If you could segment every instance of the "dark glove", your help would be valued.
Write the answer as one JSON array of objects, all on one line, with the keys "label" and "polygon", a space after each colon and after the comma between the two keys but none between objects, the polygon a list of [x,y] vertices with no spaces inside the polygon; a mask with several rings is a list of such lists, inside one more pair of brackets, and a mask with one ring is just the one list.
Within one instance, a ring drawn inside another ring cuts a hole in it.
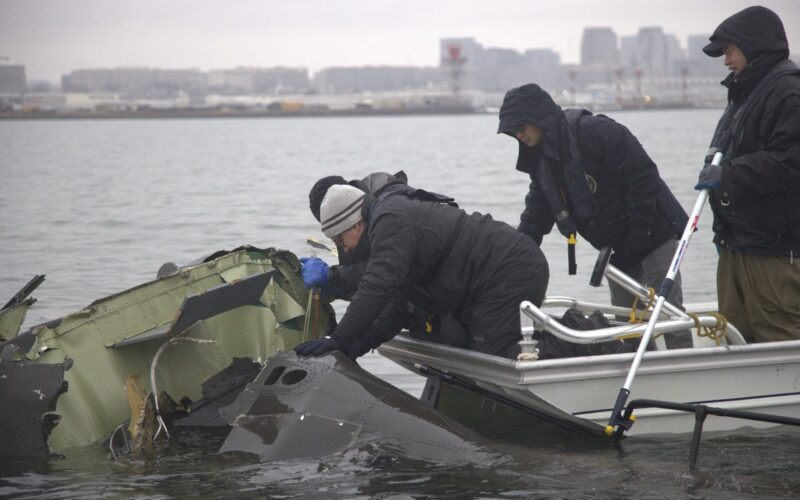
[{"label": "dark glove", "polygon": [[697,190],[712,189],[716,189],[720,187],[722,174],[722,166],[706,163],[704,166],[699,175],[697,184],[693,187]]},{"label": "dark glove", "polygon": [[304,284],[306,288],[323,287],[328,284],[328,265],[321,259],[314,257],[305,257],[300,259],[302,266],[301,273],[303,278]]},{"label": "dark glove", "polygon": [[354,361],[361,356],[365,354],[375,347],[367,342],[360,340],[355,340],[351,345],[347,352],[349,358]]},{"label": "dark glove", "polygon": [[643,256],[651,250],[651,236],[649,230],[648,230],[630,226],[624,242],[622,252],[630,256]]},{"label": "dark glove", "polygon": [[318,339],[307,341],[295,347],[294,350],[297,355],[305,357],[312,356],[319,356],[335,350],[346,352],[333,338],[328,336]]},{"label": "dark glove", "polygon": [[539,233],[535,228],[534,225],[528,222],[522,221],[518,226],[517,231],[526,235],[530,237],[540,246],[542,242],[543,238],[543,234]]}]

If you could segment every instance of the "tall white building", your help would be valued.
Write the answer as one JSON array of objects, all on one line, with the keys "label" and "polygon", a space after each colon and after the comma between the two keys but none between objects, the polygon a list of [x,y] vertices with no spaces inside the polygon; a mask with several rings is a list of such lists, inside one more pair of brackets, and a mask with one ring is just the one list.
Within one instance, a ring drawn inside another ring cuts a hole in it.
[{"label": "tall white building", "polygon": [[26,74],[24,65],[14,63],[8,58],[0,57],[0,96],[5,95],[13,96],[14,95],[19,96],[23,94],[26,86]]},{"label": "tall white building", "polygon": [[633,60],[635,68],[640,70],[648,77],[665,76],[669,74],[669,48],[668,43],[661,27],[644,27],[639,30],[636,39],[636,45]]},{"label": "tall white building", "polygon": [[581,45],[581,65],[586,66],[601,66],[612,67],[620,64],[620,52],[617,43],[617,35],[610,27],[589,27],[584,29]]}]

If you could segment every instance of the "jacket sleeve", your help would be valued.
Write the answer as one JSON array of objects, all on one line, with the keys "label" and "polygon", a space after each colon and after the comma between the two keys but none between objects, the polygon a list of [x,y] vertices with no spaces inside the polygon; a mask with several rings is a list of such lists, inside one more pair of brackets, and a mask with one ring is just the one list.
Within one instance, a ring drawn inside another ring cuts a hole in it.
[{"label": "jacket sleeve", "polygon": [[629,229],[648,233],[655,222],[656,210],[655,196],[662,187],[657,168],[635,136],[624,126],[604,116],[597,116],[593,127],[585,127],[590,135],[591,147],[602,160],[603,167],[615,173],[624,184],[624,196],[625,211],[629,220]]},{"label": "jacket sleeve", "polygon": [[371,253],[363,276],[352,299],[333,336],[347,344],[359,339],[368,332],[379,316],[389,305],[393,298],[399,295],[401,285],[407,277],[411,261],[416,250],[416,241],[415,230],[402,216],[389,212],[378,215],[373,222],[373,226],[369,231]]},{"label": "jacket sleeve", "polygon": [[347,354],[351,359],[355,359],[378,347],[383,343],[391,339],[407,325],[408,321],[408,312],[405,302],[393,299],[380,315],[371,328],[361,337],[350,344]]},{"label": "jacket sleeve", "polygon": [[794,191],[800,188],[800,95],[794,93],[770,105],[759,129],[759,135],[764,137],[764,148],[749,154],[735,157],[723,169],[721,190],[733,193],[747,189],[763,195],[777,192]]},{"label": "jacket sleeve", "polygon": [[537,245],[541,245],[544,234],[548,234],[551,230],[555,221],[550,208],[547,203],[546,198],[538,186],[532,173],[529,191],[525,198],[525,208],[520,217],[520,223],[518,227],[518,231],[529,236],[536,241]]},{"label": "jacket sleeve", "polygon": [[362,261],[350,264],[331,266],[329,273],[329,282],[332,294],[337,298],[348,300],[353,296],[364,273],[366,268],[366,261]]},{"label": "jacket sleeve", "polygon": [[407,302],[399,295],[393,298],[380,314],[367,333],[362,340],[371,348],[375,348],[384,342],[390,340],[409,324],[409,316]]}]

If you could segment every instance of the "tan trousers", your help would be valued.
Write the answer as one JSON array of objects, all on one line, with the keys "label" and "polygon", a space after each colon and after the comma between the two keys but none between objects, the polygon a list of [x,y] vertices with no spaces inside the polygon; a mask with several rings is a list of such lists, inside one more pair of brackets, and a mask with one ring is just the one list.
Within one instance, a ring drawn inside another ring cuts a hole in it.
[{"label": "tan trousers", "polygon": [[757,256],[745,254],[726,249],[721,249],[718,262],[717,281],[719,311],[738,328],[748,342],[761,342],[800,339],[800,260],[794,259],[793,264],[788,257]]}]

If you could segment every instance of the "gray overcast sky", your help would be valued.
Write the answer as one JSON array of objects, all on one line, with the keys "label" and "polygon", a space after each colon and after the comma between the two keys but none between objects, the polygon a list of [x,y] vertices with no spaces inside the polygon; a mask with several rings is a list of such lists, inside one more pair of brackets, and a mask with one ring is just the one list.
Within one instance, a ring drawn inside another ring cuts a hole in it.
[{"label": "gray overcast sky", "polygon": [[[523,49],[548,47],[560,52],[563,62],[578,62],[582,29],[587,26],[610,26],[620,35],[634,35],[640,26],[662,26],[666,32],[675,33],[684,45],[688,34],[708,34],[727,16],[750,5],[752,1],[654,0],[555,1],[519,0],[232,0],[224,1],[201,0],[0,0],[0,55],[26,65],[28,80],[60,81],[60,76],[76,68],[131,66],[210,69],[240,66],[304,66],[313,71],[332,65],[437,65],[439,39],[445,37],[473,37],[484,46]],[[791,47],[800,49],[800,0],[762,0],[759,4],[774,9],[783,19]]]}]

